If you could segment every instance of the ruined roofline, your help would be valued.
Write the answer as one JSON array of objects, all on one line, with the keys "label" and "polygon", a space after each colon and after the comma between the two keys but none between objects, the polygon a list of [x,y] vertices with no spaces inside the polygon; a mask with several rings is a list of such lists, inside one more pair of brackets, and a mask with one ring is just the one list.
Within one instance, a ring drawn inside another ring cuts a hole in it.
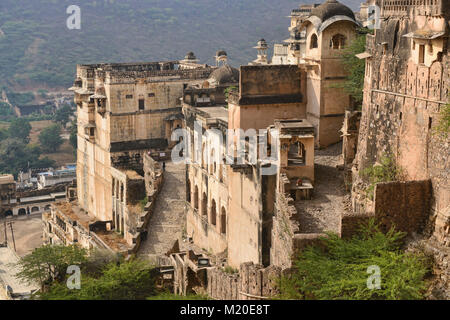
[{"label": "ruined roofline", "polygon": [[128,66],[147,66],[152,65],[171,64],[180,64],[180,60],[174,60],[172,61],[165,61],[143,62],[130,62],[116,63],[112,63],[104,62],[106,63],[88,64],[77,64],[77,67],[86,68],[96,69],[101,68],[107,68],[105,67],[114,68]]},{"label": "ruined roofline", "polygon": [[436,0],[435,4],[426,3],[422,1],[418,0],[412,0],[413,4],[405,4],[408,3],[404,0],[391,0],[389,1],[383,1],[381,4],[381,17],[386,18],[392,16],[407,16],[413,11],[415,16],[435,16],[448,17],[449,15],[450,3],[448,3],[448,0]]},{"label": "ruined roofline", "polygon": [[[113,63],[84,64],[78,64],[77,67],[81,69],[101,70],[106,72],[111,71],[134,70],[162,70],[160,71],[169,70],[180,70],[175,68],[175,66],[181,65],[185,64],[181,61],[177,60],[172,61],[145,62],[135,62]],[[198,69],[215,69],[218,67],[210,66],[206,64],[191,63],[189,65],[198,67]]]},{"label": "ruined roofline", "polygon": [[208,77],[217,67],[198,64],[198,68],[186,69],[181,69],[176,67],[179,61],[166,61],[164,62],[127,63],[110,63],[86,65],[77,65],[77,73],[79,77],[91,79],[96,77],[113,79],[115,83],[118,79],[122,79],[117,83],[132,78],[175,77],[182,79],[203,79]]}]

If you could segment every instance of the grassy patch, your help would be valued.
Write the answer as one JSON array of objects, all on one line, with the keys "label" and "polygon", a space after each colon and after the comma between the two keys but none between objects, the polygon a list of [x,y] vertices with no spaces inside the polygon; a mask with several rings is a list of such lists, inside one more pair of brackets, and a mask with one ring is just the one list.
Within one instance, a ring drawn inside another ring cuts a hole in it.
[{"label": "grassy patch", "polygon": [[230,274],[235,274],[239,273],[239,270],[236,269],[231,267],[232,266],[227,266],[224,268],[224,272]]},{"label": "grassy patch", "polygon": [[386,155],[381,158],[380,162],[367,168],[363,170],[361,176],[369,181],[369,185],[366,191],[367,195],[369,199],[373,200],[374,196],[375,185],[378,183],[383,182],[397,181],[401,179],[402,173],[401,169],[397,166],[395,161],[391,155]]},{"label": "grassy patch", "polygon": [[146,205],[147,205],[148,201],[148,197],[147,195],[144,199],[139,202],[139,203],[141,210],[144,210]]},{"label": "grassy patch", "polygon": [[440,113],[440,120],[437,126],[435,127],[434,132],[439,135],[446,137],[450,131],[450,104],[446,104],[442,109]]}]

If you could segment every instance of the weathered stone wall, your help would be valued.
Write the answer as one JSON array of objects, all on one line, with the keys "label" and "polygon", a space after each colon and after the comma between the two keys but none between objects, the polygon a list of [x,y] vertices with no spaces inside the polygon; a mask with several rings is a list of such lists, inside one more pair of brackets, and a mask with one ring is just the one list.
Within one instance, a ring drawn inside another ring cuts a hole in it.
[{"label": "weathered stone wall", "polygon": [[277,193],[276,209],[276,213],[273,219],[271,251],[271,265],[277,266],[283,269],[283,270],[291,268],[295,261],[295,257],[306,248],[309,246],[319,244],[321,236],[322,238],[326,234],[322,234],[310,233],[312,234],[299,233],[299,224],[296,218],[297,214],[297,211],[295,207],[288,202],[293,200],[281,193]]},{"label": "weathered stone wall", "polygon": [[293,237],[295,232],[298,231],[298,226],[291,222],[291,217],[297,213],[295,206],[289,205],[288,200],[285,195],[278,193],[276,203],[276,213],[273,219],[271,254],[271,263],[288,269],[291,265],[291,260],[293,253]]},{"label": "weathered stone wall", "polygon": [[212,268],[207,270],[207,292],[208,296],[214,299],[219,300],[240,300],[241,280],[239,274],[232,274],[224,272],[221,268]]},{"label": "weathered stone wall", "polygon": [[428,179],[427,181],[418,181],[396,182],[380,183],[375,186],[375,217],[385,231],[387,231],[393,226],[400,230],[409,234],[422,232],[425,226],[430,211],[431,193],[431,183]]},{"label": "weathered stone wall", "polygon": [[[440,119],[440,112],[448,98],[448,90],[450,86],[450,60],[448,40],[440,37],[428,42],[403,36],[424,28],[431,28],[436,34],[442,29],[448,32],[447,21],[441,17],[426,20],[425,16],[413,15],[405,15],[401,18],[391,16],[382,21],[381,29],[376,31],[374,36],[368,35],[366,49],[372,56],[368,61],[366,67],[364,98],[357,153],[353,169],[353,190],[352,194],[354,210],[364,213],[366,200],[364,196],[367,182],[359,175],[364,169],[380,160],[385,154],[391,154],[408,181],[430,179],[432,189],[430,223],[431,232],[440,243],[448,245],[450,237],[449,218],[448,210],[450,203],[450,165],[449,161],[450,147],[448,136],[435,135],[434,130]],[[418,52],[420,46],[425,46],[424,62],[420,63]],[[433,19],[433,24],[425,25]],[[392,206],[396,206],[395,201],[391,201]],[[383,205],[389,207],[387,203]]]},{"label": "weathered stone wall", "polygon": [[[425,236],[433,235],[426,241],[435,243],[432,253],[436,261],[434,274],[440,277],[438,286],[448,286],[448,277],[441,276],[448,270],[448,257],[442,248],[448,248],[450,241],[450,163],[449,159],[450,147],[448,134],[441,135],[435,134],[435,129],[440,119],[440,112],[448,101],[450,82],[450,59],[448,35],[448,10],[442,10],[441,14],[431,15],[429,10],[419,4],[407,6],[393,6],[395,10],[389,11],[381,21],[381,28],[376,30],[374,35],[367,35],[366,51],[371,54],[366,63],[364,97],[357,152],[353,168],[352,202],[354,211],[364,220],[364,214],[369,215],[372,207],[374,213],[386,226],[395,223],[409,232],[423,231]],[[372,206],[364,194],[368,184],[360,174],[366,168],[374,164],[389,153],[401,169],[406,181],[431,181],[431,187],[415,185],[415,182],[377,186],[377,199]],[[346,235],[351,233],[353,217],[343,218],[342,233]],[[424,29],[434,37],[427,40],[423,36]],[[439,5],[449,1],[438,1]],[[426,220],[428,208],[430,212]]]},{"label": "weathered stone wall", "polygon": [[207,272],[207,293],[209,297],[218,300],[264,300],[274,296],[279,293],[276,288],[277,282],[282,277],[282,271],[280,267],[272,266],[265,268],[260,265],[256,265],[252,263],[245,263],[240,266],[239,273],[226,273],[220,268],[210,268]]},{"label": "weathered stone wall", "polygon": [[145,191],[148,201],[143,210],[143,212],[139,212],[139,218],[135,226],[136,230],[131,239],[132,247],[129,253],[135,253],[139,250],[141,242],[147,237],[147,226],[153,213],[157,198],[162,188],[163,184],[164,175],[159,163],[152,159],[153,158],[146,153],[143,158],[143,167],[145,183]]}]

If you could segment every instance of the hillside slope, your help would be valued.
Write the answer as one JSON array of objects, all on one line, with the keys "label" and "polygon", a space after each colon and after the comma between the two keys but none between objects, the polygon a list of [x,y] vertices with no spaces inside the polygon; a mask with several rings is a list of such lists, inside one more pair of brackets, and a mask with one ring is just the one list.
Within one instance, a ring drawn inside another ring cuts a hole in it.
[{"label": "hillside slope", "polygon": [[[227,49],[232,65],[246,64],[256,56],[253,47],[262,36],[271,44],[287,38],[289,21],[286,17],[301,2],[296,0],[147,0],[88,0],[76,1],[81,9],[81,30],[69,30],[66,26],[67,15],[65,10],[69,5],[74,4],[74,0],[0,0],[0,85],[6,85],[18,88],[54,87],[67,86],[72,82],[76,63],[139,61],[150,61],[181,58],[189,51],[194,51],[201,62],[212,63],[216,49]],[[354,4],[355,0],[344,0],[343,2]]]}]

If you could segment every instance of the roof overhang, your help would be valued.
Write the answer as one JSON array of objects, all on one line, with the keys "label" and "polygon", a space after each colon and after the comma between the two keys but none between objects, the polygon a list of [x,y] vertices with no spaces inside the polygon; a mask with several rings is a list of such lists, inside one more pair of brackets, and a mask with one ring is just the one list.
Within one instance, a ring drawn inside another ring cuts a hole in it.
[{"label": "roof overhang", "polygon": [[348,21],[358,26],[361,26],[361,24],[353,19],[347,16],[342,15],[339,15],[335,16],[331,17],[333,18],[328,19],[323,23],[322,23],[318,29],[318,33],[320,33],[322,32],[331,25],[337,22],[344,21]]},{"label": "roof overhang", "polygon": [[108,98],[104,95],[99,94],[96,94],[92,95],[88,98],[93,99],[106,99]]},{"label": "roof overhang", "polygon": [[427,40],[431,40],[439,38],[445,35],[447,33],[444,31],[437,32],[431,31],[423,31],[419,30],[417,31],[411,32],[407,34],[403,35],[403,37],[408,38],[420,39]]},{"label": "roof overhang", "polygon": [[359,59],[364,59],[372,57],[372,55],[371,54],[367,52],[364,52],[362,53],[354,55]]}]

